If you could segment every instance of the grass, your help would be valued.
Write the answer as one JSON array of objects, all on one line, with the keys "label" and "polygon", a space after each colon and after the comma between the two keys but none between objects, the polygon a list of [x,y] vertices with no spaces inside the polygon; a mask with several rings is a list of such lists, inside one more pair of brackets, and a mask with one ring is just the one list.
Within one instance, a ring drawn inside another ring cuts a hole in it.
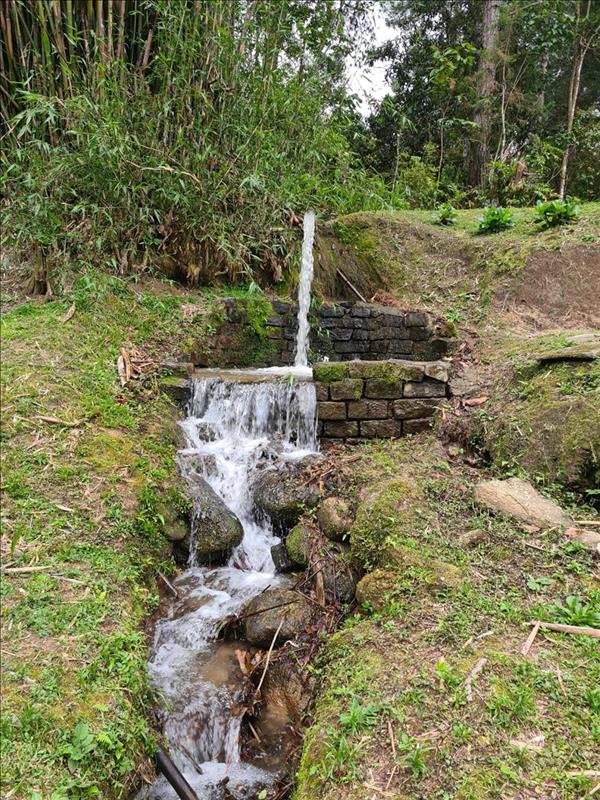
[{"label": "grass", "polygon": [[539,252],[564,250],[574,246],[591,247],[600,240],[600,202],[582,204],[579,219],[574,223],[545,230],[534,222],[535,208],[512,208],[515,227],[495,234],[477,235],[478,220],[483,209],[459,210],[454,226],[434,225],[432,211],[371,212],[350,214],[322,227],[319,243],[319,263],[316,273],[316,286],[327,296],[343,289],[335,275],[339,267],[366,298],[374,297],[381,302],[394,302],[410,308],[425,308],[445,318],[448,323],[481,326],[489,320],[498,287],[512,285],[522,272],[531,256]]},{"label": "grass", "polygon": [[[540,244],[547,246],[559,246],[566,242],[578,241],[584,243],[592,243],[598,241],[600,236],[600,202],[582,203],[579,219],[572,224],[563,225],[544,230],[541,225],[535,222],[535,207],[511,207],[510,211],[515,224],[513,228],[489,235],[493,239],[507,242],[536,240],[536,247]],[[464,238],[477,235],[478,221],[482,213],[482,208],[457,210],[455,222],[451,229],[459,236]],[[428,211],[408,211],[400,213],[416,221],[432,223],[432,213]]]},{"label": "grass", "polygon": [[[174,439],[176,411],[158,390],[157,364],[177,347],[178,336],[192,328],[180,309],[184,302],[208,305],[205,297],[155,282],[145,285],[90,271],[79,275],[61,299],[46,304],[9,302],[2,320],[2,554],[7,571],[2,574],[3,640],[2,795],[13,798],[118,798],[128,796],[148,767],[147,759],[155,745],[147,710],[152,699],[146,677],[147,644],[143,626],[159,600],[154,579],[158,570],[174,569],[163,529],[178,502]],[[142,375],[122,389],[117,378],[116,361],[122,347],[137,348]],[[75,314],[64,321],[72,305]]]},{"label": "grass", "polygon": [[[461,568],[464,576],[460,584],[436,592],[420,585],[419,573],[408,577],[384,557],[384,567],[396,577],[385,603],[359,610],[328,642],[318,665],[322,686],[306,736],[294,800],[368,799],[375,795],[414,800],[493,800],[515,795],[560,800],[579,800],[597,784],[600,715],[597,687],[600,680],[600,658],[596,639],[545,632],[538,636],[527,659],[519,653],[530,629],[524,623],[533,618],[595,620],[600,600],[591,554],[565,543],[557,531],[533,534],[507,519],[490,514],[471,499],[471,488],[481,476],[480,469],[465,462],[450,462],[433,436],[361,445],[362,457],[350,478],[346,473],[330,490],[344,495],[358,510],[360,538],[350,542],[371,557],[380,535],[389,541],[390,531],[417,554],[433,553],[439,561]],[[382,474],[421,488],[406,504],[395,493],[380,493]],[[483,531],[482,541],[473,548],[460,546],[459,535],[472,528]],[[365,535],[364,503],[368,503],[372,540]],[[407,516],[406,509],[417,498],[421,514]],[[368,500],[372,487],[378,490],[376,507]],[[481,658],[486,660],[475,677],[468,678]]]}]

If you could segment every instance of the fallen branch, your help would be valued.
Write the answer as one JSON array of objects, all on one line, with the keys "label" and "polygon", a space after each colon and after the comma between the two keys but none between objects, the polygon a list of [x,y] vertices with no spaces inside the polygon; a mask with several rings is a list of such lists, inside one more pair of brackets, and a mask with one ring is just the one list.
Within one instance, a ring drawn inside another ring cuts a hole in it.
[{"label": "fallen branch", "polygon": [[534,626],[523,646],[520,653],[526,657],[536,637],[540,627],[540,622],[538,621]]},{"label": "fallen branch", "polygon": [[86,421],[86,418],[82,418],[78,420],[71,422],[66,421],[55,417],[43,415],[36,415],[35,418],[48,423],[58,425],[65,427],[72,427],[72,428],[80,426],[84,422]]},{"label": "fallen branch", "polygon": [[43,571],[48,570],[54,568],[49,565],[47,566],[38,566],[16,567],[8,567],[1,569],[2,573],[11,574],[25,574]]},{"label": "fallen branch", "polygon": [[336,271],[339,276],[359,299],[366,304],[367,300],[363,296],[350,281],[341,270],[342,269],[337,268]]},{"label": "fallen branch", "polygon": [[177,600],[179,597],[179,593],[177,589],[173,585],[166,577],[163,573],[159,571],[158,574],[159,576],[173,595]]},{"label": "fallen branch", "polygon": [[526,625],[538,626],[541,628],[553,631],[573,634],[576,635],[585,635],[600,639],[600,629],[586,626],[576,626],[564,624],[535,621],[527,621]]}]

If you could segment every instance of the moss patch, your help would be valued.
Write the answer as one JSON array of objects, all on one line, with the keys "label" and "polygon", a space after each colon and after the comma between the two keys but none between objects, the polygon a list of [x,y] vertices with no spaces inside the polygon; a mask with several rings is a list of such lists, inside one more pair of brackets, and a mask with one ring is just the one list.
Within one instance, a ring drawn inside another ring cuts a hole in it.
[{"label": "moss patch", "polygon": [[372,567],[386,564],[394,547],[408,540],[413,542],[422,528],[427,525],[427,513],[421,487],[411,479],[395,477],[366,490],[366,496],[358,506],[355,520],[350,530],[350,540],[353,556],[358,562],[366,567]]},{"label": "moss patch", "polygon": [[340,363],[329,363],[325,362],[315,364],[313,368],[313,376],[315,381],[326,383],[330,383],[336,381],[340,381],[347,377],[348,373],[348,365]]},{"label": "moss patch", "polygon": [[[547,483],[559,483],[580,491],[596,488],[600,483],[600,360],[593,362],[557,362],[541,365],[535,363],[535,355],[553,342],[551,337],[524,342],[512,339],[507,341],[495,357],[509,359],[496,374],[491,393],[491,404],[476,418],[475,435],[489,452],[496,468],[521,470]],[[554,341],[560,342],[560,337],[554,337]]]}]

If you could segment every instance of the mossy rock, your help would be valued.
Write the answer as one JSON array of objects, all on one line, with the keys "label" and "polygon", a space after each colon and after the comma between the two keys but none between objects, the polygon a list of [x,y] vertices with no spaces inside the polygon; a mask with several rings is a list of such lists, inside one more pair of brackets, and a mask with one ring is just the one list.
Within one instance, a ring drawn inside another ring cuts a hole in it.
[{"label": "mossy rock", "polygon": [[309,536],[310,532],[306,525],[299,523],[289,533],[285,541],[286,550],[292,562],[300,566],[307,566],[308,562],[308,555],[310,544]]},{"label": "mossy rock", "polygon": [[397,575],[391,570],[378,569],[366,575],[358,582],[355,592],[357,601],[360,606],[364,606],[377,613],[385,610],[397,584]]},{"label": "mossy rock", "polygon": [[317,519],[319,526],[326,537],[333,541],[341,541],[351,528],[353,520],[348,504],[343,498],[332,496],[323,500],[317,511]]},{"label": "mossy rock", "polygon": [[411,583],[434,591],[458,590],[464,581],[464,573],[460,568],[453,564],[432,558],[427,549],[410,547],[398,545],[389,554],[389,562],[395,569],[397,574]]},{"label": "mossy rock", "polygon": [[386,383],[394,386],[398,384],[402,381],[419,381],[423,380],[424,372],[424,367],[419,364],[413,364],[399,361],[387,360],[382,362],[362,361],[358,361],[350,362],[349,369],[350,376],[376,380],[379,383]]},{"label": "mossy rock", "polygon": [[313,366],[313,377],[316,382],[329,383],[342,380],[348,376],[348,365],[344,363],[334,362],[324,362],[322,363],[318,363]]},{"label": "mossy rock", "polygon": [[390,479],[367,489],[361,502],[358,507],[355,519],[350,530],[350,540],[353,557],[362,565],[368,568],[386,565],[389,554],[395,546],[419,537],[420,533],[426,527],[429,515],[423,491],[417,482],[406,477]]}]

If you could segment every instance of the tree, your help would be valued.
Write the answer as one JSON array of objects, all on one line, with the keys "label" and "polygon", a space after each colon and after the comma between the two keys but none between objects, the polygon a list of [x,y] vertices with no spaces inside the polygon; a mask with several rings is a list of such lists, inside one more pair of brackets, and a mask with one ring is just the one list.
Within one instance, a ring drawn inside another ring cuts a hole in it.
[{"label": "tree", "polygon": [[572,133],[580,87],[582,70],[585,59],[589,49],[600,41],[600,10],[596,4],[592,8],[592,0],[575,0],[575,4],[573,20],[573,50],[571,72],[568,94],[566,134],[567,141],[561,164],[560,174],[559,197],[563,199],[566,191],[568,166],[571,146],[570,138]]},{"label": "tree", "polygon": [[477,78],[475,111],[473,121],[476,126],[476,136],[471,139],[469,151],[469,169],[468,180],[470,186],[480,186],[485,181],[486,175],[485,169],[490,159],[490,137],[492,126],[493,100],[496,82],[495,78],[497,62],[495,51],[498,39],[501,0],[483,0],[482,5],[481,39],[482,47]]}]

